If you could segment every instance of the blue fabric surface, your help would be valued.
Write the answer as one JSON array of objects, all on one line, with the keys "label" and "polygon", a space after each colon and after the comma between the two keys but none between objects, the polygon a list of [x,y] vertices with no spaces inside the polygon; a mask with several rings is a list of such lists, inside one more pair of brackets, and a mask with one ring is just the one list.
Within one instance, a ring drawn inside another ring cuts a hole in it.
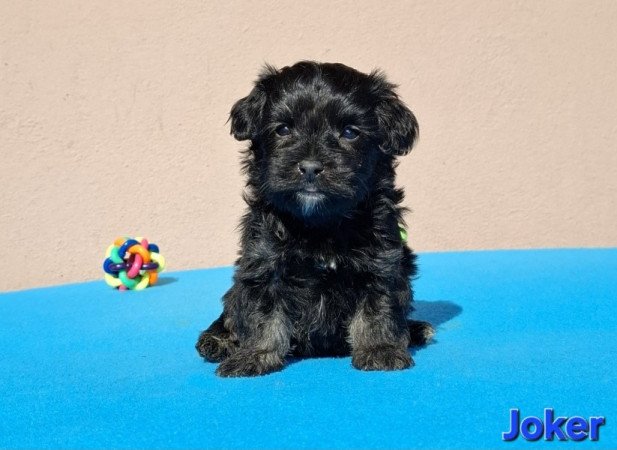
[{"label": "blue fabric surface", "polygon": [[141,292],[118,292],[107,287],[103,281],[0,294],[0,447],[463,447],[467,448],[565,444],[556,442],[501,442],[501,433],[508,430],[509,408],[521,408],[522,415],[541,416],[545,407],[554,407],[557,415],[607,416],[607,424],[601,428],[599,442],[584,441],[576,446],[617,447],[617,249],[467,252],[419,255],[420,277],[415,283],[417,303],[413,317],[438,324],[436,342],[413,352],[417,367],[407,371],[386,373],[355,371],[349,357],[293,360],[282,372],[253,379],[221,379],[214,375],[215,365],[201,361],[193,347],[198,335],[221,311],[220,297],[230,285],[232,268],[191,271],[163,274],[161,284]]}]

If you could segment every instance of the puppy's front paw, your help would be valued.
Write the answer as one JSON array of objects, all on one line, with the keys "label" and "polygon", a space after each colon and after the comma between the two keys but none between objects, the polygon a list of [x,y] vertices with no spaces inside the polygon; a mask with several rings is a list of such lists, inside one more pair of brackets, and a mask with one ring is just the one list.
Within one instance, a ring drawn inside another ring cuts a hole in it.
[{"label": "puppy's front paw", "polygon": [[415,365],[407,349],[395,346],[385,345],[368,349],[357,349],[352,352],[352,365],[356,368],[361,370],[374,371],[380,370],[384,371],[399,370],[405,369]]},{"label": "puppy's front paw", "polygon": [[216,374],[222,377],[245,377],[262,375],[276,371],[281,370],[284,362],[282,357],[275,353],[271,352],[242,350],[239,350],[223,361],[216,370]]}]

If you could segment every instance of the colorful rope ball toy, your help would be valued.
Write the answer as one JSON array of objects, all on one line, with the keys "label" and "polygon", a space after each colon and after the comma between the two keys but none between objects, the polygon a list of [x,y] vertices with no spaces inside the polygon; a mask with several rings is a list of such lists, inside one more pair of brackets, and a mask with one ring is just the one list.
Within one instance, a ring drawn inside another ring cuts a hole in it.
[{"label": "colorful rope ball toy", "polygon": [[107,249],[103,266],[105,280],[108,285],[119,290],[142,290],[150,285],[154,285],[158,278],[158,274],[165,269],[165,259],[159,252],[159,247],[155,244],[149,243],[147,239],[139,237],[134,238],[126,237],[119,237]]}]

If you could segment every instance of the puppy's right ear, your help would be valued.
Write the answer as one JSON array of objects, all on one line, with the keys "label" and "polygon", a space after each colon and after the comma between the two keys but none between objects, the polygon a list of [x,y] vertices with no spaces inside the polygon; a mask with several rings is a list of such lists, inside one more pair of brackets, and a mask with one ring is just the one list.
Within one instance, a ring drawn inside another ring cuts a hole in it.
[{"label": "puppy's right ear", "polygon": [[253,139],[256,135],[260,125],[266,100],[266,94],[261,85],[257,84],[248,96],[237,101],[233,106],[230,113],[231,129],[231,134],[238,140],[242,140]]},{"label": "puppy's right ear", "polygon": [[230,113],[231,127],[231,134],[238,140],[254,139],[257,135],[260,129],[267,99],[267,86],[270,85],[272,80],[279,72],[273,65],[265,64],[255,84],[255,86],[248,96],[237,101],[232,108]]}]

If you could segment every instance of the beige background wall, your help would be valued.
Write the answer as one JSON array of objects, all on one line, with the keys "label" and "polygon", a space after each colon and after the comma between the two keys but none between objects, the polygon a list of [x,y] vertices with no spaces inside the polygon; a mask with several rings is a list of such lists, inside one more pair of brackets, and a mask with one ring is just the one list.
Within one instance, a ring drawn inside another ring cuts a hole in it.
[{"label": "beige background wall", "polygon": [[143,234],[160,245],[172,270],[230,264],[235,259],[237,240],[236,224],[243,208],[237,144],[228,134],[227,113],[234,100],[247,94],[262,62],[283,66],[301,59],[343,62],[365,71],[379,66],[388,73],[421,122],[421,143],[400,165],[399,183],[406,187],[412,245],[419,251],[501,248],[617,246],[617,1],[331,1],[188,1],[0,1],[0,291],[98,278],[104,250],[117,234]]}]

